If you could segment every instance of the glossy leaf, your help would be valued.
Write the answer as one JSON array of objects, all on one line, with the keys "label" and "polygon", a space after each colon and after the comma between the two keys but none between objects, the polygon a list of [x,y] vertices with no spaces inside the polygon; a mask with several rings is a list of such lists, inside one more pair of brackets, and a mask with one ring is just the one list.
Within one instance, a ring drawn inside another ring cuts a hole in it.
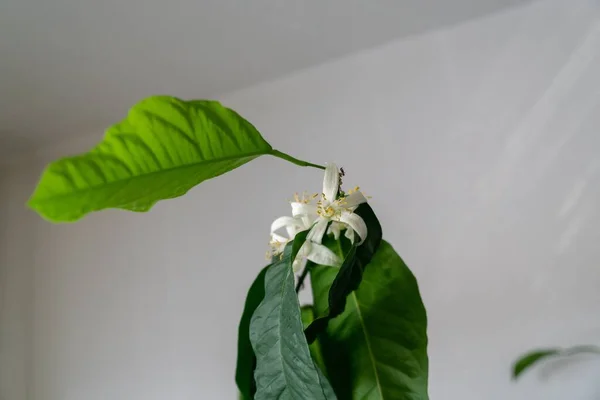
[{"label": "glossy leaf", "polygon": [[[398,400],[428,400],[427,317],[415,277],[389,244],[383,240],[374,257],[365,269],[362,281],[358,289],[349,295],[345,311],[330,321],[327,328],[319,337],[330,381],[339,399]],[[318,314],[327,311],[329,289],[337,274],[336,267],[315,266],[311,271],[311,279],[314,295],[314,307]]]},{"label": "glossy leaf", "polygon": [[540,362],[549,358],[562,356],[562,357],[585,353],[600,354],[600,348],[595,346],[576,346],[571,348],[565,349],[559,348],[543,349],[532,351],[520,357],[513,365],[512,374],[512,378],[516,379],[524,372]]},{"label": "glossy leaf", "polygon": [[344,261],[331,285],[328,296],[328,308],[323,316],[316,319],[305,331],[308,342],[311,343],[316,339],[317,335],[325,329],[329,321],[342,313],[345,309],[347,296],[352,292],[358,288],[362,279],[364,270],[373,257],[382,240],[382,228],[372,209],[367,203],[362,203],[354,212],[362,217],[366,224],[368,233],[364,242],[359,246],[356,240],[348,252],[338,251],[340,256],[345,256]]},{"label": "glossy leaf", "polygon": [[218,176],[242,165],[261,155],[271,153],[272,148],[252,125],[233,111],[214,101],[193,100],[186,101],[166,96],[155,96],[143,100],[134,106],[124,120],[108,129],[103,140],[94,148],[86,154],[61,159],[50,164],[43,173],[36,189],[28,204],[46,219],[57,222],[75,221],[88,213],[108,208],[119,208],[134,211],[147,211],[158,201],[180,196],[202,181]]},{"label": "glossy leaf", "polygon": [[304,335],[299,303],[294,287],[294,278],[291,262],[292,243],[286,246],[282,259],[268,269],[265,279],[265,297],[255,312],[250,323],[250,338],[257,360],[255,372],[256,391],[255,400],[288,399],[325,400],[336,398],[327,380],[312,360],[308,344]]},{"label": "glossy leaf", "polygon": [[265,293],[265,276],[270,265],[261,270],[248,292],[238,331],[238,350],[235,380],[241,395],[242,399],[253,399],[256,388],[254,380],[254,370],[256,366],[256,358],[250,340],[249,334],[251,317],[256,309],[263,300]]}]

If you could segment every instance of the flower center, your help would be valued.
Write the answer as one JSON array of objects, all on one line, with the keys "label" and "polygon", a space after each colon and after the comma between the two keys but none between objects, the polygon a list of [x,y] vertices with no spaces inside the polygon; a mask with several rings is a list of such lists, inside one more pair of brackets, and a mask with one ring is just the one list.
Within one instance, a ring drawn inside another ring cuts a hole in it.
[{"label": "flower center", "polygon": [[317,209],[317,214],[325,218],[332,218],[336,213],[336,211],[332,205],[328,205],[330,206],[324,207],[322,206]]},{"label": "flower center", "polygon": [[317,202],[317,214],[323,218],[335,220],[339,220],[343,211],[347,209],[344,206],[346,202],[345,197],[341,197],[333,202],[328,201],[323,195],[323,198]]}]

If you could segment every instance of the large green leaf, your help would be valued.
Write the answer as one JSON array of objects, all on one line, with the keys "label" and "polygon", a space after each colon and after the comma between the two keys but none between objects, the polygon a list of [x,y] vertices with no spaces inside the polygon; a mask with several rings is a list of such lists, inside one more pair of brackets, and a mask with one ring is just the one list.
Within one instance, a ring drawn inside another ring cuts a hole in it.
[{"label": "large green leaf", "polygon": [[238,350],[235,380],[241,395],[242,399],[253,399],[256,388],[254,381],[254,371],[256,364],[256,358],[251,344],[249,335],[251,318],[254,312],[264,298],[265,292],[265,276],[270,265],[262,269],[248,291],[244,309],[239,326],[238,333]]},{"label": "large green leaf", "polygon": [[[428,400],[427,318],[415,277],[389,244],[383,240],[374,257],[365,269],[360,287],[348,296],[348,303],[343,313],[330,321],[326,330],[319,337],[329,379],[340,399],[396,400]],[[314,295],[314,307],[319,315],[328,309],[328,291],[338,272],[336,267],[315,266],[311,271],[311,279]]]},{"label": "large green leaf", "polygon": [[157,201],[182,196],[191,188],[205,180],[215,177],[240,166],[263,154],[272,154],[284,158],[281,153],[275,152],[252,125],[233,111],[214,101],[193,100],[186,101],[166,96],[155,96],[143,100],[134,106],[124,120],[108,129],[102,142],[86,154],[61,159],[50,164],[43,173],[37,188],[29,201],[29,205],[46,219],[57,222],[74,221],[93,211],[109,208],[118,208],[135,211],[148,211]]},{"label": "large green leaf", "polygon": [[524,372],[540,362],[549,358],[556,357],[564,357],[578,354],[587,353],[600,354],[600,347],[589,345],[584,345],[565,349],[559,348],[543,349],[532,351],[522,356],[514,363],[512,373],[513,379],[516,379]]},{"label": "large green leaf", "polygon": [[291,263],[292,243],[286,246],[282,259],[268,269],[265,279],[265,297],[255,312],[250,323],[250,338],[257,360],[255,372],[256,391],[255,400],[287,399],[326,400],[335,398],[332,388],[325,377],[312,360],[308,344],[304,335],[299,303],[294,287],[294,277]]},{"label": "large green leaf", "polygon": [[[314,341],[309,347],[312,358],[319,369],[326,375],[327,371],[325,366],[319,341]],[[301,308],[301,318],[305,329],[315,320],[316,316],[315,316],[313,307],[309,305],[306,305]]]},{"label": "large green leaf", "polygon": [[359,247],[356,239],[348,252],[341,250],[342,237],[339,241],[335,241],[338,247],[338,254],[345,257],[344,261],[331,285],[328,296],[328,302],[329,306],[324,315],[314,320],[305,331],[308,342],[311,343],[316,339],[317,335],[325,329],[330,319],[334,318],[339,315],[344,311],[346,305],[347,297],[350,293],[358,288],[362,279],[364,270],[373,257],[382,240],[382,228],[372,209],[367,203],[362,203],[354,212],[362,218],[367,226],[367,238]]}]

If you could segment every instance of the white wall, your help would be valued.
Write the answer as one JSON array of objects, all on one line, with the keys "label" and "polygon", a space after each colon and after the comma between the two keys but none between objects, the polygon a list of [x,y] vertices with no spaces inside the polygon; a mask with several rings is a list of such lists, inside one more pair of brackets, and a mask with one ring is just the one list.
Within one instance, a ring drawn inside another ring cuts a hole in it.
[{"label": "white wall", "polygon": [[[251,119],[276,147],[315,162],[336,161],[346,168],[348,185],[359,184],[368,193],[383,224],[385,237],[394,244],[418,277],[429,314],[431,398],[444,400],[593,399],[600,397],[600,362],[592,360],[553,365],[531,373],[516,385],[509,380],[509,367],[515,356],[533,346],[600,343],[600,246],[600,157],[600,23],[597,2],[551,0],[431,34],[404,40],[225,97],[223,101]],[[0,336],[0,398],[45,400],[232,399],[236,392],[233,381],[237,325],[246,289],[262,265],[269,224],[274,217],[289,212],[286,202],[294,191],[318,190],[321,178],[319,171],[297,168],[267,157],[199,187],[185,197],[158,204],[148,215],[111,211],[92,215],[77,224],[54,226],[20,210],[38,170],[28,170],[25,180],[9,178],[2,210],[9,210],[8,225],[4,223],[2,263],[3,301]]]},{"label": "white wall", "polygon": [[35,185],[36,176],[33,170],[18,172],[13,170],[9,175],[0,170],[0,400],[26,399],[31,380],[31,356],[33,297],[33,254],[36,245],[32,237],[37,221],[36,216],[25,209],[22,199]]}]

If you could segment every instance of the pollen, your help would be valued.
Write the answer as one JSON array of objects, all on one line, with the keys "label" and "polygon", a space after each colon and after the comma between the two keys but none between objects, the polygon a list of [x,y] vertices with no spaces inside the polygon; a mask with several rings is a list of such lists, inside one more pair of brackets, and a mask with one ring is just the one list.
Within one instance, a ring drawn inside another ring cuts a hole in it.
[{"label": "pollen", "polygon": [[301,196],[296,192],[295,194],[294,192],[294,199],[290,201],[293,202],[306,204],[310,204],[312,200],[316,198],[319,194],[310,195],[305,191],[304,191]]}]

